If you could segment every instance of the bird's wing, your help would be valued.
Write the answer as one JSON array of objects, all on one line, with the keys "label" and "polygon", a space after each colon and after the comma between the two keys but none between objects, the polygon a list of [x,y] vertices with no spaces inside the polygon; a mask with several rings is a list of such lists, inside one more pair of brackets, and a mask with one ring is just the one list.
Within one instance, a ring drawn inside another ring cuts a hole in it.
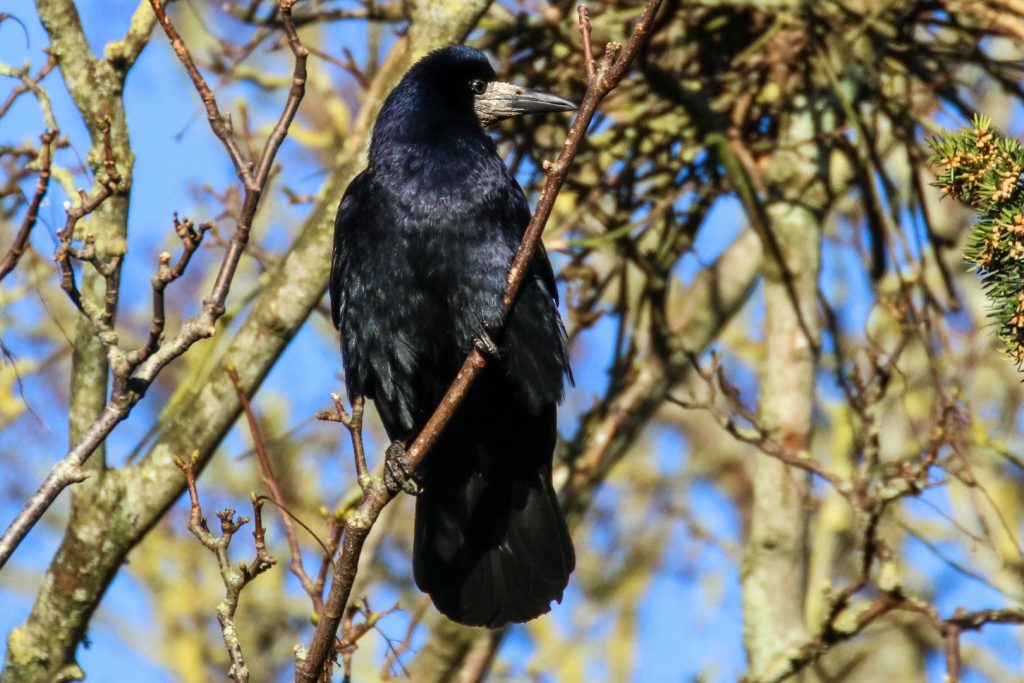
[{"label": "bird's wing", "polygon": [[537,268],[539,268],[542,280],[546,287],[548,292],[557,305],[559,302],[559,295],[556,284],[553,268],[543,243],[539,242],[534,258]]},{"label": "bird's wing", "polygon": [[[548,293],[558,305],[559,297],[555,277],[551,263],[542,241],[539,241],[533,259],[532,267],[537,275],[539,275]],[[509,172],[507,177],[516,190],[513,194],[513,200],[518,218],[517,222],[521,227],[515,237],[514,249],[517,249],[532,218],[532,214],[526,197],[521,187]]]},{"label": "bird's wing", "polygon": [[346,234],[358,228],[362,212],[361,208],[365,201],[365,172],[361,172],[353,179],[347,188],[338,209],[335,224],[333,254],[329,288],[332,321],[336,329],[339,327],[343,308],[345,304],[344,297],[343,279],[347,261],[350,255],[351,240]]}]

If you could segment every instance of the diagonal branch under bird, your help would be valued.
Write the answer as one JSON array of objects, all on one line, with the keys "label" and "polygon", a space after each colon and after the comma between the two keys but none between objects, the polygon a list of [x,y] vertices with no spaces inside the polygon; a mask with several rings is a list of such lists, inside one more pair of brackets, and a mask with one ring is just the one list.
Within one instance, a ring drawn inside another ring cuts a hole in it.
[{"label": "diagonal branch under bird", "polygon": [[[471,333],[465,341],[464,360],[441,399],[431,406],[429,418],[422,422],[422,408],[396,394],[402,387],[377,385],[392,378],[381,372],[370,372],[368,364],[360,367],[360,360],[382,350],[373,344],[356,347],[356,339],[367,340],[357,335],[345,335],[345,315],[359,309],[364,292],[355,287],[346,287],[346,278],[359,264],[353,265],[352,232],[344,232],[350,219],[348,213],[359,214],[357,203],[343,201],[336,230],[336,247],[331,290],[335,320],[342,326],[347,383],[353,399],[357,400],[365,393],[376,400],[381,408],[381,397],[392,404],[381,411],[386,425],[391,421],[389,432],[403,431],[417,436],[405,451],[405,464],[411,470],[420,471],[430,450],[438,441],[446,439],[446,427],[459,419],[459,408],[479,377],[484,384],[477,384],[475,391],[487,394],[487,357],[477,349]],[[555,162],[542,165],[548,175],[536,208],[525,229],[519,224],[521,238],[507,271],[507,280],[502,283],[500,321],[505,324],[515,317],[514,302],[518,308],[528,301],[540,302],[536,292],[543,293],[545,255],[539,245],[540,236],[571,163],[601,100],[622,80],[645,37],[660,4],[658,0],[650,0],[634,26],[632,37],[625,48],[613,43],[607,46],[600,68],[588,66],[588,88],[562,150]],[[395,495],[379,478],[368,478],[363,489],[363,498],[346,523],[342,552],[335,566],[335,576],[325,609],[321,613],[310,649],[297,648],[296,681],[315,681],[325,669],[353,582],[363,543],[376,518]],[[411,131],[420,136],[427,132],[442,136],[459,116],[448,113],[439,119],[437,112],[423,112],[410,122],[397,115],[386,115],[386,103],[374,131],[374,143],[397,139],[407,143]],[[471,79],[458,84],[466,88],[466,102],[473,103],[475,98],[487,93],[491,77],[482,87]],[[406,155],[391,160],[390,169],[399,163],[421,170],[433,161],[410,157]],[[498,614],[502,619],[488,620],[484,625],[512,620],[524,620],[548,610],[546,602],[543,610],[537,609],[535,614]],[[362,185],[374,185],[373,173],[368,171],[352,182],[360,194],[367,191]],[[417,180],[415,176],[405,182],[397,198],[408,200]],[[550,488],[550,449],[540,464],[541,479],[546,474]],[[509,328],[500,326],[505,353],[515,352],[516,347],[508,342]],[[566,581],[575,561],[563,555],[562,569]],[[567,101],[555,98],[548,102],[552,110],[566,110]],[[392,337],[388,340],[393,352],[400,354],[403,340]],[[478,129],[484,120],[472,107],[468,112]],[[586,12],[580,12],[583,36],[589,35]],[[491,113],[484,112],[484,117],[510,111],[488,104]],[[450,182],[454,174],[431,177],[435,182]],[[552,404],[551,415],[553,422],[553,403],[548,396],[535,397],[542,404],[546,401]],[[388,288],[380,287],[370,291],[368,299],[372,301],[374,291],[380,294]],[[563,583],[547,601],[561,596]],[[396,314],[407,317],[410,312],[400,307]],[[402,358],[394,357],[394,367],[401,367]],[[414,91],[417,84],[414,80],[406,89]],[[563,547],[571,548],[571,542],[566,538]],[[534,416],[540,411],[538,406],[532,406]],[[374,150],[371,146],[371,167],[374,162]],[[479,138],[470,138],[471,143],[480,144]],[[428,476],[425,486],[429,489],[432,483]],[[387,157],[386,151],[377,150],[383,157]],[[419,207],[428,213],[432,207]],[[564,523],[558,513],[558,520],[564,529]],[[530,407],[527,401],[526,414],[530,414]],[[395,111],[402,112],[404,107],[398,106]],[[349,342],[354,345],[351,352],[348,348]],[[465,125],[465,117],[457,125]],[[524,577],[528,584],[533,578]],[[353,191],[351,186],[345,200]],[[338,230],[342,231],[340,242]]]}]

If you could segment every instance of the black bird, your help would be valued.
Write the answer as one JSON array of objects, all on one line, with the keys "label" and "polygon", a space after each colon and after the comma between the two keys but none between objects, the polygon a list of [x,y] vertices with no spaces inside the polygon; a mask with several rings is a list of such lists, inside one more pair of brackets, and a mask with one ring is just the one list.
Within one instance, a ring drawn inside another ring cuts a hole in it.
[{"label": "black bird", "polygon": [[538,249],[520,293],[506,319],[502,304],[509,268],[530,218],[527,199],[482,126],[523,113],[575,110],[571,101],[498,81],[483,53],[461,45],[434,51],[412,67],[382,105],[373,132],[367,169],[351,181],[337,213],[330,291],[333,321],[340,330],[348,395],[372,398],[393,443],[388,464],[402,470],[405,444],[415,437],[434,411],[468,353],[476,346],[492,358],[414,477],[422,487],[417,496],[414,549],[414,579],[442,613],[462,624],[492,627],[531,619],[549,611],[552,599],[560,601],[575,563],[573,545],[552,485],[552,456],[556,438],[556,407],[563,397],[563,377],[571,378],[552,267],[542,247]]}]

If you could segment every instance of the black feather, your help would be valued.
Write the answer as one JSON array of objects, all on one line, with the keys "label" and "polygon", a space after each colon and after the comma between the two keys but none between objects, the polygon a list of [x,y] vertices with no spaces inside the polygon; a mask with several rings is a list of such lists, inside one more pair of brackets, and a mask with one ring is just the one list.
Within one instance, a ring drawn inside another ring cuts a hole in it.
[{"label": "black feather", "polygon": [[375,125],[367,169],[350,183],[338,212],[330,288],[332,318],[340,330],[348,392],[373,399],[390,438],[407,442],[415,436],[435,409],[478,336],[500,331],[501,359],[488,364],[421,468],[424,490],[417,501],[414,559],[414,578],[442,613],[461,623],[491,627],[528,620],[548,611],[552,600],[560,600],[575,562],[571,540],[551,483],[552,455],[556,438],[556,410],[569,369],[564,330],[557,311],[554,277],[548,257],[540,248],[506,322],[502,305],[508,270],[530,217],[526,198],[474,114],[471,80],[494,81],[495,73],[481,52],[460,46],[437,50],[414,66],[385,101]]}]

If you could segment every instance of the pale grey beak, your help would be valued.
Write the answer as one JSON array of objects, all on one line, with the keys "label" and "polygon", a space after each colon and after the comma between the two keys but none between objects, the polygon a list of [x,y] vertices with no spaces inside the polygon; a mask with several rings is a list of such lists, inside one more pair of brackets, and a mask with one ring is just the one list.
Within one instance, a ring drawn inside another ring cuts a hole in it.
[{"label": "pale grey beak", "polygon": [[482,125],[488,125],[497,121],[525,114],[577,110],[577,105],[563,98],[544,92],[530,89],[508,83],[494,81],[489,83],[485,91],[475,97],[474,110]]}]

